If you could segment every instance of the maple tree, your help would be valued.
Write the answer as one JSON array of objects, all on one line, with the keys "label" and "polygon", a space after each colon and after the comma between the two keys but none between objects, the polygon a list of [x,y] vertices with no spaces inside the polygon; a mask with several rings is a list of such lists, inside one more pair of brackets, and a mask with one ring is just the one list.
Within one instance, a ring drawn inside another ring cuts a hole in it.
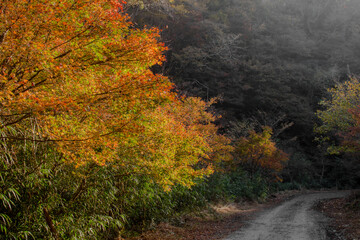
[{"label": "maple tree", "polygon": [[[0,47],[1,57],[0,95],[1,103],[1,118],[2,128],[15,125],[24,127],[27,119],[35,118],[42,128],[35,141],[53,141],[66,160],[80,165],[90,160],[102,164],[116,156],[114,149],[123,136],[121,133],[129,131],[138,131],[134,120],[146,109],[151,108],[172,97],[169,90],[172,85],[165,77],[153,74],[148,68],[155,64],[160,64],[164,59],[162,52],[166,49],[163,44],[158,42],[159,32],[155,29],[133,29],[125,14],[120,13],[122,5],[117,1],[104,0],[82,1],[26,1],[20,0],[7,2],[2,5],[1,18],[2,39]],[[10,138],[16,139],[17,135]]]},{"label": "maple tree", "polygon": [[283,165],[288,159],[288,155],[276,147],[276,143],[271,140],[272,130],[269,126],[264,126],[262,132],[258,133],[253,130],[249,131],[249,136],[240,138],[236,145],[235,150],[235,155],[237,158],[239,163],[248,167],[251,175],[258,171],[264,170],[266,174],[270,174],[276,177],[276,179],[281,180],[277,175],[283,168],[285,166]]},{"label": "maple tree", "polygon": [[360,103],[359,93],[360,95],[360,83],[358,79],[352,76],[349,80],[339,84],[332,88],[328,89],[330,95],[329,99],[322,100],[320,104],[325,109],[317,111],[317,115],[322,122],[322,124],[315,127],[315,132],[320,134],[319,140],[323,142],[329,142],[330,144],[327,150],[331,153],[338,153],[344,150],[343,147],[338,145],[335,138],[343,135],[347,135],[353,131],[357,123],[357,107]]},{"label": "maple tree", "polygon": [[[117,0],[66,0],[62,1],[40,0],[1,1],[0,8],[0,154],[1,163],[0,196],[5,208],[1,208],[0,235],[11,236],[41,238],[45,236],[56,238],[96,238],[94,231],[99,236],[111,230],[118,231],[122,228],[126,218],[124,214],[125,210],[113,206],[130,207],[133,195],[142,197],[154,191],[187,188],[195,184],[196,180],[212,173],[218,162],[230,159],[230,141],[224,136],[217,134],[218,127],[214,124],[215,118],[209,109],[212,102],[207,103],[197,98],[188,98],[180,96],[173,91],[173,85],[167,77],[152,72],[150,68],[155,65],[160,65],[166,60],[163,54],[167,49],[159,40],[160,34],[157,28],[136,29],[122,9],[124,3]],[[139,179],[146,180],[146,184],[139,184]],[[137,213],[138,209],[132,209],[128,212]]]},{"label": "maple tree", "polygon": [[[189,186],[192,179],[211,172],[210,164],[199,168],[193,167],[202,159],[207,157],[211,154],[219,156],[228,154],[218,152],[226,149],[227,139],[216,134],[217,128],[211,123],[214,119],[210,113],[206,113],[207,104],[200,100],[180,98],[172,91],[172,84],[166,77],[153,73],[149,68],[154,65],[161,65],[165,59],[162,53],[166,50],[165,44],[158,42],[160,32],[154,28],[135,29],[130,23],[126,14],[121,11],[123,4],[113,0],[98,0],[34,1],[18,0],[2,4],[0,29],[3,30],[0,48],[1,55],[0,64],[0,97],[1,101],[0,114],[2,128],[13,127],[29,132],[30,122],[35,121],[39,127],[33,138],[29,139],[20,134],[3,136],[2,140],[28,140],[40,142],[52,142],[65,161],[80,166],[92,162],[101,165],[111,162],[115,162],[127,169],[129,174],[153,174],[155,180],[165,185],[170,185],[179,182]],[[186,114],[190,120],[184,120]]]},{"label": "maple tree", "polygon": [[[345,172],[346,174],[346,178],[351,182],[358,182],[359,176],[359,157],[360,145],[359,136],[360,130],[359,126],[360,122],[359,114],[360,98],[360,84],[359,79],[353,76],[346,81],[337,84],[332,88],[328,89],[329,97],[319,103],[324,107],[316,113],[321,121],[319,125],[315,127],[315,131],[318,135],[317,139],[321,146],[323,146],[328,155],[336,155],[330,157],[330,156],[326,167],[331,169],[332,167],[337,169],[334,171]],[[341,159],[340,165],[330,161],[335,158],[336,159]],[[341,174],[337,174],[337,179],[343,177]]]}]

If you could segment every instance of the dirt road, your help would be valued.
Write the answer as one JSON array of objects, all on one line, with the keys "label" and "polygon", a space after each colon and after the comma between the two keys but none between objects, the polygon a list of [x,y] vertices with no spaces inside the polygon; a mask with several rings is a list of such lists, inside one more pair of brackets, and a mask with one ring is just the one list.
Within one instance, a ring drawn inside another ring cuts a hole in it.
[{"label": "dirt road", "polygon": [[325,227],[327,223],[327,218],[318,212],[314,211],[312,208],[318,200],[325,199],[342,197],[348,195],[349,191],[339,191],[337,192],[322,192],[307,194],[295,197],[291,200],[287,201],[276,207],[257,214],[254,219],[249,222],[246,227],[232,234],[223,240],[326,240],[326,234]]}]

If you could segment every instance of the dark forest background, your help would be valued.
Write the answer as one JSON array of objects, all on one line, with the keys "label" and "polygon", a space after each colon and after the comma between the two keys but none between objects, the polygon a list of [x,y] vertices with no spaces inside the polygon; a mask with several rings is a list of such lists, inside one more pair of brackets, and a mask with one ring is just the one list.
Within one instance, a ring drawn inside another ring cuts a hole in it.
[{"label": "dark forest background", "polygon": [[169,76],[176,84],[177,91],[188,96],[200,96],[204,99],[220,96],[221,102],[216,105],[216,111],[223,116],[220,123],[224,132],[237,137],[245,134],[249,128],[259,130],[262,125],[271,126],[274,130],[273,138],[277,141],[278,146],[290,154],[291,158],[282,174],[285,182],[294,182],[311,187],[350,187],[359,184],[359,169],[353,155],[327,155],[327,146],[315,141],[314,126],[321,123],[315,115],[317,110],[321,109],[320,100],[328,97],[327,89],[358,74],[360,64],[360,2],[353,0],[346,1],[326,0],[276,0],[272,1],[260,0],[221,0],[176,1],[129,1],[129,13],[137,27],[156,26],[162,30],[162,39],[169,48],[166,65],[160,69],[154,69]]}]

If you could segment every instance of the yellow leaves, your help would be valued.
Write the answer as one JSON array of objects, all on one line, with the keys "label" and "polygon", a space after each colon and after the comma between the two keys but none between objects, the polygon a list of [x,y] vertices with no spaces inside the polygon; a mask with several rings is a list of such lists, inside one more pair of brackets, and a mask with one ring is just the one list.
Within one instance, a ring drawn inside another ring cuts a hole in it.
[{"label": "yellow leaves", "polygon": [[[119,1],[107,0],[78,0],[73,8],[73,0],[55,1],[35,1],[15,0],[8,3],[8,9],[0,13],[0,20],[9,19],[15,22],[0,21],[0,29],[11,28],[11,34],[5,37],[8,44],[0,44],[0,83],[1,114],[12,116],[4,121],[11,123],[15,116],[28,116],[36,120],[41,128],[39,135],[44,139],[52,142],[55,149],[62,154],[65,160],[79,167],[91,162],[101,165],[112,163],[128,170],[153,176],[154,180],[168,187],[175,183],[190,186],[195,178],[201,177],[213,171],[213,161],[221,161],[229,158],[231,147],[227,138],[217,134],[217,128],[214,124],[215,118],[207,109],[214,102],[206,103],[198,98],[179,97],[172,90],[173,84],[163,75],[154,75],[149,68],[155,64],[161,64],[165,59],[162,53],[167,50],[164,44],[158,42],[160,35],[157,29],[146,29],[140,30],[130,26],[127,15],[118,13]],[[18,122],[26,128],[26,123]]]},{"label": "yellow leaves", "polygon": [[238,159],[239,163],[247,165],[252,173],[253,173],[261,168],[268,169],[276,173],[282,170],[284,161],[285,163],[288,159],[288,156],[282,151],[278,149],[273,141],[271,139],[272,129],[266,125],[261,133],[257,133],[253,130],[249,132],[249,137],[243,137],[237,142],[235,150],[235,155]]},{"label": "yellow leaves", "polygon": [[[109,7],[109,1],[97,0],[89,2],[84,0],[76,2],[81,8],[69,8],[73,4],[68,1],[56,2],[56,8],[52,3],[46,2],[42,3],[17,0],[9,3],[6,10],[0,13],[1,18],[13,18],[15,24],[11,25],[11,34],[7,39],[10,44],[1,44],[2,71],[7,74],[1,75],[4,85],[0,94],[3,106],[2,111],[10,115],[25,112],[30,112],[39,119],[48,132],[48,136],[58,140],[69,139],[81,139],[83,134],[93,136],[99,131],[105,134],[111,132],[116,122],[113,118],[118,117],[118,124],[122,123],[122,115],[126,112],[126,108],[136,107],[121,103],[127,102],[127,94],[136,90],[140,90],[133,95],[133,100],[139,100],[144,91],[152,91],[156,94],[157,88],[149,89],[140,89],[146,85],[139,81],[135,85],[131,80],[144,74],[151,75],[147,68],[151,66],[151,62],[145,62],[148,58],[145,50],[143,56],[134,51],[130,51],[128,57],[120,58],[115,55],[111,58],[107,57],[107,52],[118,52],[120,56],[136,47],[137,41],[126,43],[123,36],[124,32],[130,37],[142,31],[123,29],[129,26],[125,16],[118,13],[119,3],[111,3],[115,8]],[[114,74],[119,73],[125,70],[132,73],[134,68],[127,60],[135,61],[143,65],[138,73],[125,77],[119,82],[114,81]],[[144,31],[142,41],[155,50],[160,44]],[[83,115],[78,112],[84,109],[83,105],[89,106],[93,109],[104,109],[103,111],[93,112]],[[159,90],[162,91],[170,85],[167,79],[161,78]],[[84,23],[87,16],[92,16],[91,25]],[[109,37],[101,43],[97,40],[104,35]],[[84,131],[74,131],[70,129],[80,129],[81,123],[87,123],[82,125]],[[4,20],[0,24],[5,30],[8,26]],[[106,64],[95,64],[97,59],[107,62]],[[150,54],[161,55],[159,51],[155,52],[151,49]],[[145,109],[149,106],[145,101],[141,107]],[[158,81],[159,77],[154,76],[152,81]],[[107,93],[107,98],[99,96]],[[58,121],[48,121],[52,117]],[[159,59],[164,57],[160,56],[153,56]],[[155,101],[159,93],[153,97]],[[21,38],[14,36],[19,34]],[[118,61],[124,61],[121,65]],[[113,144],[112,149],[117,148]]]},{"label": "yellow leaves", "polygon": [[[212,115],[207,112],[207,104],[197,98],[183,98],[180,100],[174,100],[158,107],[144,112],[140,122],[143,127],[140,134],[131,136],[132,142],[125,141],[119,146],[121,159],[129,159],[128,166],[136,164],[142,171],[151,176],[166,187],[170,188],[172,184],[177,183],[189,186],[193,185],[193,180],[210,174],[214,171],[212,161],[222,161],[224,155],[230,155],[231,147],[229,147],[229,140],[224,137],[216,134],[217,128],[208,118]],[[219,150],[224,153],[216,155],[212,155]]]},{"label": "yellow leaves", "polygon": [[[351,128],[357,124],[354,118],[351,113],[351,109],[356,109],[359,104],[360,106],[360,83],[358,79],[353,77],[348,81],[344,82],[337,85],[334,88],[328,89],[331,97],[327,99],[320,102],[324,109],[317,112],[317,116],[319,117],[322,122],[322,125],[314,127],[314,131],[322,136],[317,139],[324,142],[330,140],[329,136],[333,137],[341,133],[347,133],[351,132]],[[330,143],[331,145],[328,149],[329,154],[337,154],[343,150],[342,147],[336,146],[332,143]]]}]

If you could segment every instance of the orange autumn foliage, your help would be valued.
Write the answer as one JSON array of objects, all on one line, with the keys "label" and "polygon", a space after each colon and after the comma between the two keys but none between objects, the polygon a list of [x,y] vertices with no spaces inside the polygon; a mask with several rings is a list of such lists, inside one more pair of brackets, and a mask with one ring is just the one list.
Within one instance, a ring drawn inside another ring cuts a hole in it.
[{"label": "orange autumn foliage", "polygon": [[117,134],[128,131],[137,131],[133,121],[145,110],[173,97],[169,90],[172,85],[165,77],[153,74],[148,68],[155,64],[160,64],[164,59],[162,52],[166,49],[163,44],[158,42],[159,32],[155,29],[146,29],[142,30],[132,29],[126,15],[119,12],[122,6],[117,0],[94,0],[36,1],[18,0],[6,2],[2,7],[0,17],[2,36],[0,47],[1,58],[0,65],[1,72],[0,79],[1,121],[2,127],[10,126],[24,121],[29,118],[35,118],[42,128],[36,140],[41,141],[53,141],[59,151],[63,153],[65,159],[78,165],[91,161],[102,164],[116,157],[115,150],[119,141]]},{"label": "orange autumn foliage", "polygon": [[266,125],[261,133],[257,133],[253,130],[249,132],[249,136],[240,138],[236,145],[235,150],[235,155],[238,160],[239,164],[244,165],[249,168],[251,175],[258,171],[264,172],[273,176],[280,180],[277,176],[277,173],[283,169],[283,165],[288,159],[288,155],[276,147],[276,143],[271,140],[272,129]]},{"label": "orange autumn foliage", "polygon": [[[129,167],[130,166],[132,172],[146,173],[153,176],[154,179],[161,179],[162,185],[169,187],[175,183],[179,183],[186,186],[193,186],[193,179],[202,177],[211,174],[216,167],[217,163],[230,160],[232,148],[230,145],[230,140],[224,136],[217,134],[218,127],[212,122],[216,119],[212,114],[206,111],[213,102],[206,103],[200,99],[191,97],[168,103],[146,113],[143,117],[142,125],[143,129],[142,134],[135,134],[129,137],[127,142],[123,142],[120,148],[120,153],[124,164]],[[132,161],[137,161],[135,166]]]},{"label": "orange autumn foliage", "polygon": [[[146,174],[154,176],[155,180],[167,186],[177,182],[186,185],[191,185],[192,179],[211,173],[212,167],[209,158],[225,159],[228,155],[228,140],[224,137],[216,134],[217,128],[211,123],[214,119],[211,114],[206,112],[207,104],[198,99],[180,99],[171,90],[173,85],[165,76],[154,74],[149,68],[154,65],[161,64],[165,59],[162,53],[167,49],[163,43],[158,42],[160,32],[156,29],[137,29],[129,22],[126,14],[122,12],[122,3],[116,0],[65,0],[61,1],[47,0],[16,0],[4,2],[0,7],[0,129],[14,127],[20,129],[16,135],[3,136],[1,141],[25,141],[51,142],[56,150],[61,153],[65,162],[81,166],[91,162],[101,165],[111,162],[125,169],[130,174]],[[31,140],[18,133],[29,131],[30,122],[36,122],[39,127]],[[200,166],[199,162],[207,159],[207,163]]]}]

